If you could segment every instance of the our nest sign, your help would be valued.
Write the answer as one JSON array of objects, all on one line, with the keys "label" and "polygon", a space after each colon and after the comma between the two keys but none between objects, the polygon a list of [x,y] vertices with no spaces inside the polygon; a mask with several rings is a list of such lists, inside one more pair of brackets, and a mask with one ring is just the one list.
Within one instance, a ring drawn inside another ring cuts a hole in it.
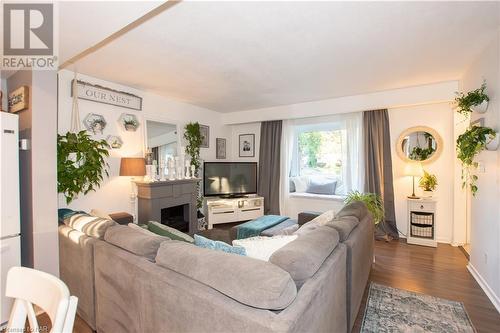
[{"label": "our nest sign", "polygon": [[[135,110],[142,110],[142,98],[136,95],[129,93],[115,90],[97,85],[92,84],[83,81],[77,80],[77,97],[81,99],[118,106]],[[74,95],[73,88],[73,81],[72,83],[72,90],[71,94]]]}]

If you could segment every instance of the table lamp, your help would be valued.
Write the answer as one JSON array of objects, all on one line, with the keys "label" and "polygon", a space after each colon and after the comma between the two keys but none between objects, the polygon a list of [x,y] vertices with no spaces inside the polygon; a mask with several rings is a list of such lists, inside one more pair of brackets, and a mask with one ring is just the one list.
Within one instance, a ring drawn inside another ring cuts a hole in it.
[{"label": "table lamp", "polygon": [[411,162],[406,164],[405,168],[404,173],[407,176],[412,176],[413,180],[413,188],[412,195],[407,198],[414,199],[419,199],[419,197],[415,195],[415,177],[421,177],[423,173],[422,167],[420,162]]},{"label": "table lamp", "polygon": [[120,163],[120,171],[119,176],[128,176],[132,177],[131,180],[131,191],[130,198],[132,209],[134,213],[134,221],[136,216],[135,211],[135,202],[136,196],[134,184],[134,177],[145,176],[146,174],[145,158],[123,157]]}]

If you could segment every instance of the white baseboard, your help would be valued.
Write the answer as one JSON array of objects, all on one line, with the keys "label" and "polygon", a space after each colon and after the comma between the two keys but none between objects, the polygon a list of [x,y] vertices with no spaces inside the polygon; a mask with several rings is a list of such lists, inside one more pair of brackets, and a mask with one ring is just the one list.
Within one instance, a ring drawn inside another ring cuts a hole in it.
[{"label": "white baseboard", "polygon": [[475,279],[488,297],[495,307],[498,312],[500,313],[500,298],[496,295],[492,289],[470,262],[467,266],[467,268],[471,274]]}]

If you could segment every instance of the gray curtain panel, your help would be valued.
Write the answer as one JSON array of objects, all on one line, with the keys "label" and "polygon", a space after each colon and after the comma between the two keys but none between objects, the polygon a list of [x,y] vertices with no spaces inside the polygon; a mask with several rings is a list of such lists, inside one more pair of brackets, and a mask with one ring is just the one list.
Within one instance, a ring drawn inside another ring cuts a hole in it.
[{"label": "gray curtain panel", "polygon": [[391,148],[389,122],[388,111],[385,109],[383,110],[364,111],[363,116],[364,154],[365,158],[365,192],[375,193],[379,194],[383,198],[385,211],[385,220],[377,225],[376,237],[386,239],[398,239],[399,237],[396,223],[395,214],[393,180],[392,169]]},{"label": "gray curtain panel", "polygon": [[277,121],[269,121],[261,123],[260,149],[259,156],[259,174],[258,189],[259,195],[264,196],[264,211],[266,215],[272,214],[275,215],[279,215],[280,211],[280,167],[282,128],[282,120]]}]

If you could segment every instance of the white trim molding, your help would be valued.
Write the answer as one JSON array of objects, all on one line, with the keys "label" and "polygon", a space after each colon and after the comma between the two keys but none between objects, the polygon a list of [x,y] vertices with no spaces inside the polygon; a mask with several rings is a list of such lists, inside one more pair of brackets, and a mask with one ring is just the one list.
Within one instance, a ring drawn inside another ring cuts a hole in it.
[{"label": "white trim molding", "polygon": [[470,262],[467,266],[467,268],[471,274],[483,290],[487,296],[493,304],[497,311],[500,313],[500,298],[495,294],[493,290]]}]

